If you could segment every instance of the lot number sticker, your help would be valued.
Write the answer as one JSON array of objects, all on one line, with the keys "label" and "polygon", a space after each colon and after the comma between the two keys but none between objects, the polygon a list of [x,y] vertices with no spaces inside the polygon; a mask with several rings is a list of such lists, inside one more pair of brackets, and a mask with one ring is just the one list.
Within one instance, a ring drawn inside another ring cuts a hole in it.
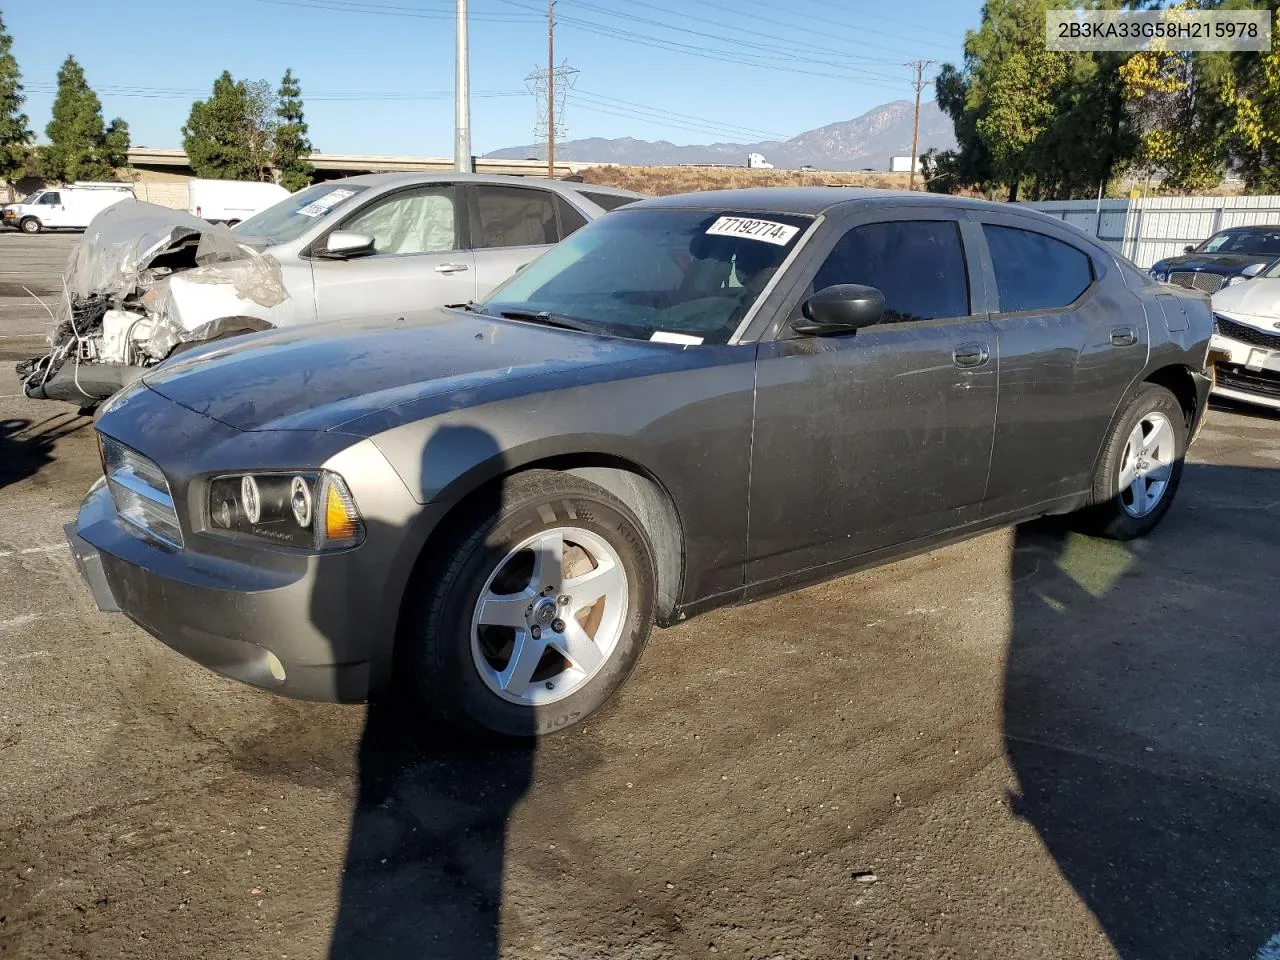
[{"label": "lot number sticker", "polygon": [[737,217],[721,216],[705,231],[708,236],[726,236],[747,238],[781,246],[786,245],[799,231],[798,227],[771,221]]},{"label": "lot number sticker", "polygon": [[298,210],[297,214],[311,218],[315,217],[327,212],[341,202],[353,195],[355,191],[343,188],[338,188]]}]

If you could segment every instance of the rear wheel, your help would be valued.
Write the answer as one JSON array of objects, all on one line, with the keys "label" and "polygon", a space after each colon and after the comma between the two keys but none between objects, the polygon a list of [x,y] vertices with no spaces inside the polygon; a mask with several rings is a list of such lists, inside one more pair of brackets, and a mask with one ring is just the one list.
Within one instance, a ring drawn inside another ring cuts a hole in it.
[{"label": "rear wheel", "polygon": [[24,233],[35,234],[41,232],[42,226],[41,222],[36,217],[27,217],[20,222],[20,228]]},{"label": "rear wheel", "polygon": [[653,551],[641,526],[627,507],[598,486],[565,474],[538,471],[515,476],[459,526],[439,565],[418,580],[422,593],[399,643],[408,645],[400,662],[409,690],[448,721],[473,732],[519,737],[542,735],[579,722],[601,707],[631,673],[649,635],[653,617],[655,582]]},{"label": "rear wheel", "polygon": [[1130,401],[1109,436],[1095,474],[1092,505],[1078,515],[1081,523],[1089,532],[1119,540],[1127,540],[1142,536],[1154,529],[1170,508],[1181,479],[1187,436],[1186,416],[1177,398],[1167,388],[1144,382]]}]

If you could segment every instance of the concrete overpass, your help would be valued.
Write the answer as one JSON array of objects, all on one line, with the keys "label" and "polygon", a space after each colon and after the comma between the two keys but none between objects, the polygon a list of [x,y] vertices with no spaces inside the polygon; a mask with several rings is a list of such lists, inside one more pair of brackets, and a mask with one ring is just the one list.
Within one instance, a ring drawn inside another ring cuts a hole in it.
[{"label": "concrete overpass", "polygon": [[[313,153],[308,159],[317,171],[317,180],[332,179],[365,173],[388,172],[445,172],[453,170],[453,158],[430,157]],[[185,151],[179,148],[158,148],[137,146],[128,151],[129,164],[146,179],[148,173],[159,174],[158,179],[187,178],[194,176]],[[547,164],[541,160],[506,160],[475,158],[476,173],[524,176],[546,176]],[[591,166],[612,165],[566,161],[555,163],[556,177],[569,176]]]}]

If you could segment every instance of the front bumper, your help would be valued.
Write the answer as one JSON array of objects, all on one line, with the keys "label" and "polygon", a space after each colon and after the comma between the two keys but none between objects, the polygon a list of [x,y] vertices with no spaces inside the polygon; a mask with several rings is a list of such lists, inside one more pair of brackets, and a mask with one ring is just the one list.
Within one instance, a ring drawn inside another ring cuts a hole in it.
[{"label": "front bumper", "polygon": [[170,648],[221,674],[258,687],[301,699],[357,703],[369,697],[376,614],[341,587],[343,555],[299,557],[294,565],[270,570],[221,557],[191,554],[148,541],[120,526],[108,489],[102,482],[91,489],[76,521],[65,530],[76,564],[102,611],[121,612]]},{"label": "front bumper", "polygon": [[1235,340],[1215,333],[1210,342],[1210,352],[1215,358],[1214,367],[1215,373],[1212,391],[1217,396],[1280,410],[1280,352]]}]

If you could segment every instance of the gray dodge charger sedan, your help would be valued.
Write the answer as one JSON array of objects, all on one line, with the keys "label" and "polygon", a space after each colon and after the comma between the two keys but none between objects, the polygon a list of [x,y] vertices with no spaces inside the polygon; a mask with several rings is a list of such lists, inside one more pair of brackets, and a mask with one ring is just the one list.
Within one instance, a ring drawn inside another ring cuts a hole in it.
[{"label": "gray dodge charger sedan", "polygon": [[297,697],[355,701],[394,690],[469,730],[517,736],[550,732],[590,716],[633,670],[654,623],[664,626],[717,606],[745,602],[1038,515],[1072,513],[1095,534],[1127,539],[1148,533],[1169,509],[1206,403],[1211,315],[1204,295],[1159,284],[1097,242],[1058,221],[1016,207],[920,194],[831,189],[709,192],[640,202],[581,229],[477,304],[246,336],[154,370],[110,401],[97,423],[104,472],[67,534],[100,608],[121,611],[174,649],[228,676]]}]

